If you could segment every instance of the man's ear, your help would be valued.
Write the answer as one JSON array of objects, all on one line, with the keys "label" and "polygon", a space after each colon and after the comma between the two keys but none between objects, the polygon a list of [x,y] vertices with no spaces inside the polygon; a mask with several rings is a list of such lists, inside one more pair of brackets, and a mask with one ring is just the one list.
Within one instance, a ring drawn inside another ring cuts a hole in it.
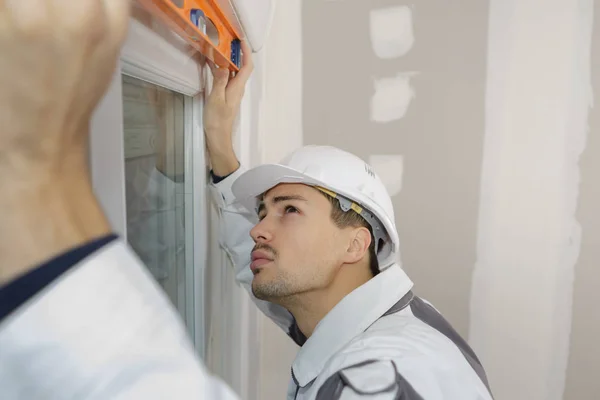
[{"label": "man's ear", "polygon": [[363,259],[368,253],[371,242],[371,235],[368,229],[364,227],[357,228],[353,228],[350,234],[350,241],[344,258],[344,262],[350,264],[356,263]]}]

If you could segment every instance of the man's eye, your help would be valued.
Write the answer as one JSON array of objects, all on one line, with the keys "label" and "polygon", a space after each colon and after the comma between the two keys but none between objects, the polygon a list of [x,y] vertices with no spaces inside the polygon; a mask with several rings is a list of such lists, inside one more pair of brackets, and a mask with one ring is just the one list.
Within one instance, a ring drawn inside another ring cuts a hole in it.
[{"label": "man's eye", "polygon": [[291,206],[287,206],[285,207],[285,211],[286,215],[288,213],[297,213],[298,211],[299,210],[295,207]]}]

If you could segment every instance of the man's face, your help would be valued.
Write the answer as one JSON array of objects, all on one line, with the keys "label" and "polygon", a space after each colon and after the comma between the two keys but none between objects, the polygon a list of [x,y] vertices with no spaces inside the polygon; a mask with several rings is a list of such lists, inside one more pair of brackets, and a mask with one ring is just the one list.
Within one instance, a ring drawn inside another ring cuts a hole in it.
[{"label": "man's face", "polygon": [[254,274],[252,285],[253,293],[257,298],[274,302],[295,295],[326,288],[330,285],[341,262],[348,238],[344,231],[335,226],[331,218],[331,204],[326,197],[314,188],[300,184],[280,184],[266,193],[259,207],[259,222],[250,232],[256,244],[252,256],[251,268]]}]

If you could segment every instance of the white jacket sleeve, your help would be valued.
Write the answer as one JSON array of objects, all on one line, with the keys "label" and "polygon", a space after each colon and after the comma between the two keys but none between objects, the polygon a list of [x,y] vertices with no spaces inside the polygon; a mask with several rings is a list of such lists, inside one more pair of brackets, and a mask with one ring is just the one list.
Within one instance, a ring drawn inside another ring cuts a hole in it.
[{"label": "white jacket sleeve", "polygon": [[210,375],[199,360],[183,326],[174,309],[162,293],[140,261],[123,241],[119,240],[108,244],[79,263],[2,321],[0,325],[0,397],[4,400],[32,400],[149,399],[232,400],[238,398],[224,384]]},{"label": "white jacket sleeve", "polygon": [[257,216],[246,209],[235,201],[231,188],[234,181],[246,170],[242,166],[236,171],[218,183],[213,185],[211,190],[213,199],[219,211],[220,224],[219,243],[230,259],[235,269],[237,282],[244,287],[260,310],[289,335],[294,323],[293,316],[283,307],[258,299],[252,294],[251,284],[254,276],[250,269],[251,255],[254,244],[249,232],[258,221]]}]

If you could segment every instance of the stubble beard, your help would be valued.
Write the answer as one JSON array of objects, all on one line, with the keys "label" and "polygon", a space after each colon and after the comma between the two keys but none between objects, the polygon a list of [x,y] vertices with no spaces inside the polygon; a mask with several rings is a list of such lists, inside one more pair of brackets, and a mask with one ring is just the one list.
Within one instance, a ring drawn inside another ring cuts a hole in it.
[{"label": "stubble beard", "polygon": [[[278,299],[280,300],[293,294],[293,289],[290,287],[289,280],[279,272],[276,277],[266,282],[257,282],[256,277],[252,284],[252,291],[254,296],[258,299],[272,302],[279,303]],[[261,274],[262,272],[257,273]]]}]

